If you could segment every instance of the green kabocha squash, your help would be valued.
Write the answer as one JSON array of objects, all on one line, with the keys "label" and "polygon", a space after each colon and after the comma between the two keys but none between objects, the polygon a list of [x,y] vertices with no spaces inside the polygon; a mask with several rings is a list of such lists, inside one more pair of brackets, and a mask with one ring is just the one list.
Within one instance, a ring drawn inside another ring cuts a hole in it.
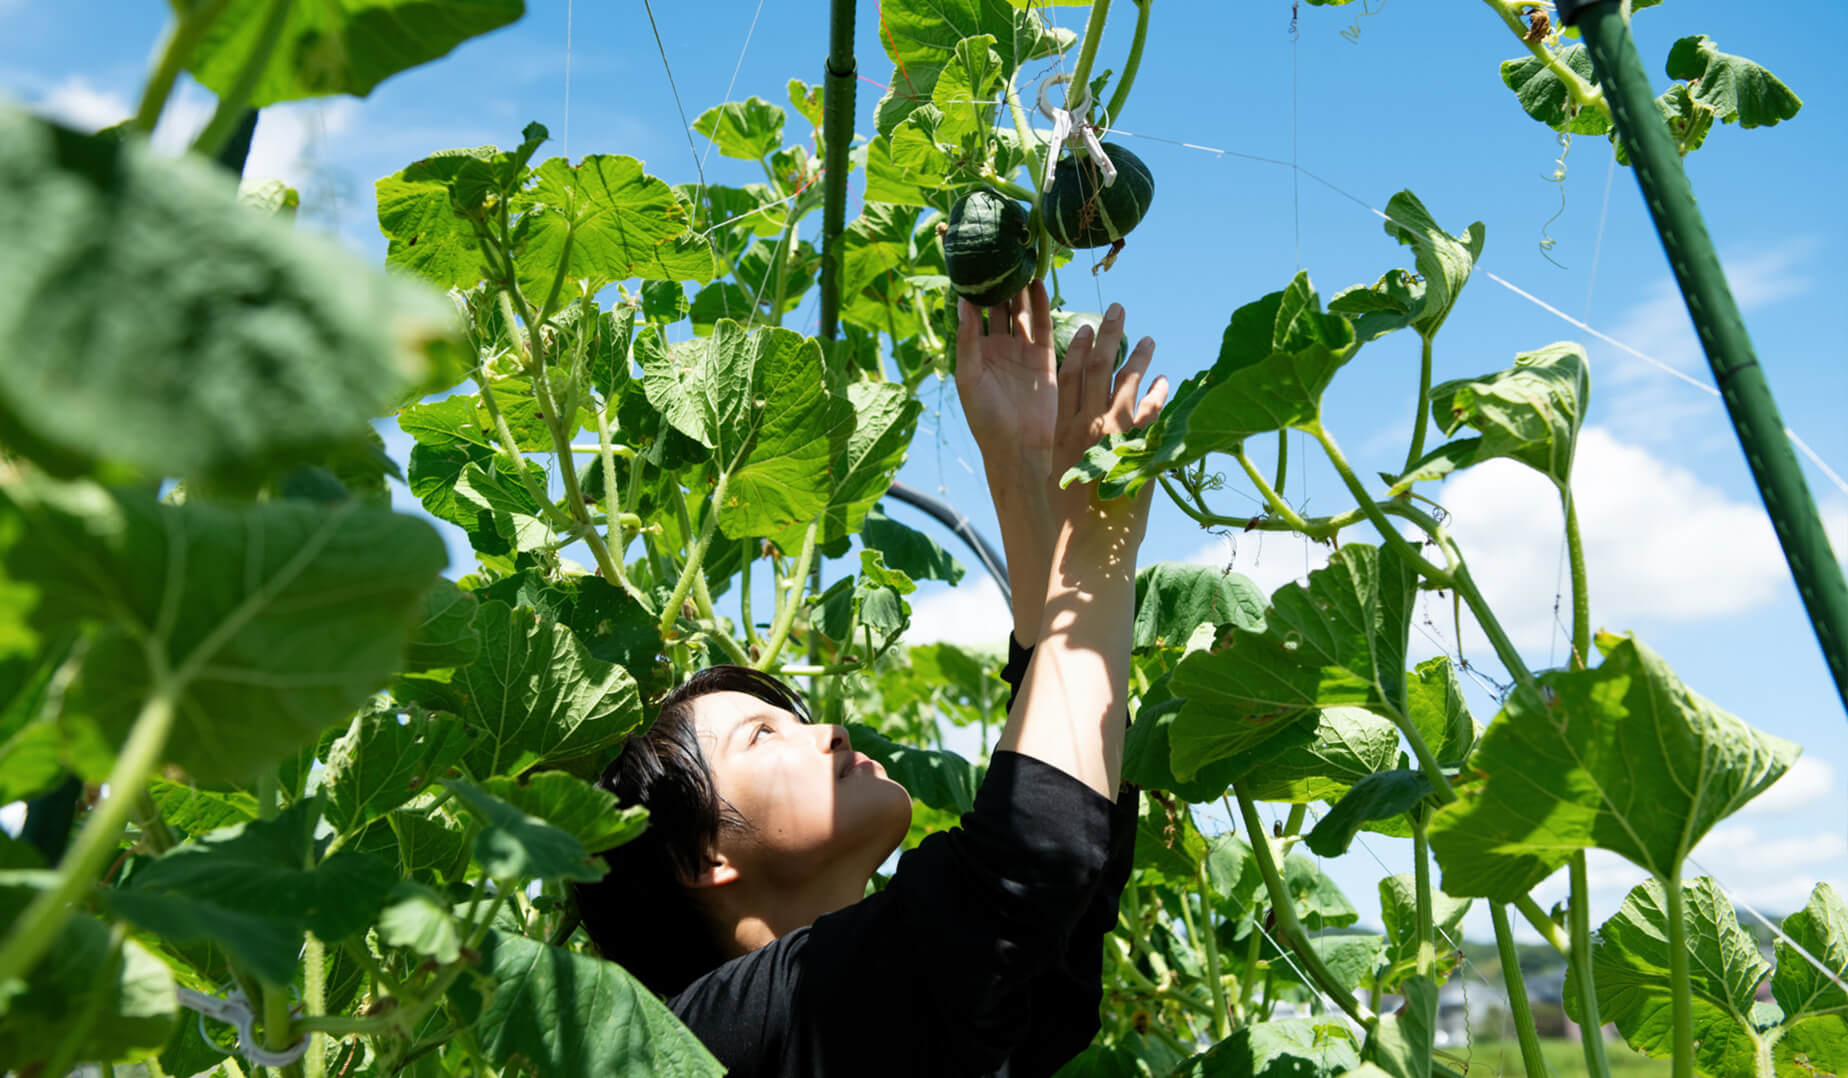
[{"label": "green kabocha squash", "polygon": [[[1094,334],[1102,328],[1103,315],[1092,312],[1073,312],[1057,310],[1052,312],[1055,359],[1057,366],[1062,366],[1073,340],[1081,328],[1089,327]],[[1120,368],[1128,357],[1128,342],[1126,337],[1119,340],[1113,367]]]},{"label": "green kabocha squash", "polygon": [[1104,172],[1085,153],[1074,153],[1063,158],[1056,167],[1052,184],[1041,204],[1048,230],[1054,240],[1066,247],[1081,249],[1111,245],[1123,239],[1144,217],[1152,200],[1154,186],[1152,173],[1137,156],[1117,144],[1105,142],[1102,148],[1117,170],[1116,181],[1106,188]]},{"label": "green kabocha squash", "polygon": [[1027,211],[1021,204],[989,188],[979,188],[966,194],[953,206],[943,240],[947,273],[956,292],[979,307],[1003,302],[1023,289],[1033,277],[1037,251]]}]

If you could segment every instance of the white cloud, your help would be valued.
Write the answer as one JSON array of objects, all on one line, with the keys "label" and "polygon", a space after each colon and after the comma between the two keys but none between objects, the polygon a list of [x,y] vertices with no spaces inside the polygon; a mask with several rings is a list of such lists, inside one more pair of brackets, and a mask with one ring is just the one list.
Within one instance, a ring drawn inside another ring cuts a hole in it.
[{"label": "white cloud", "polygon": [[95,87],[80,76],[71,76],[51,88],[34,106],[39,113],[75,128],[93,130],[112,125],[128,117],[132,111],[130,103],[121,95]]},{"label": "white cloud", "polygon": [[[1594,627],[1624,630],[1640,624],[1695,621],[1739,614],[1768,602],[1787,586],[1789,571],[1766,514],[1757,502],[1735,501],[1691,472],[1595,426],[1581,432],[1573,485],[1585,548]],[[1569,579],[1564,572],[1563,524],[1558,498],[1548,480],[1512,461],[1494,460],[1446,482],[1439,499],[1451,516],[1449,525],[1489,603],[1520,648],[1544,647],[1561,632],[1554,613],[1555,595],[1565,591],[1560,618],[1569,622]],[[1848,506],[1834,504],[1825,513],[1839,553],[1848,539]],[[1470,647],[1482,646],[1481,637],[1471,637]]]},{"label": "white cloud", "polygon": [[11,836],[17,837],[24,825],[27,807],[27,802],[19,801],[0,806],[0,830]]},{"label": "white cloud", "polygon": [[1742,815],[1764,815],[1788,812],[1823,804],[1841,805],[1848,802],[1848,794],[1841,789],[1834,766],[1823,758],[1805,755],[1799,758],[1779,780],[1740,811]]},{"label": "white cloud", "polygon": [[920,593],[909,600],[912,611],[911,626],[903,638],[909,644],[944,642],[985,650],[1004,648],[1012,626],[1012,613],[998,586],[990,577],[984,576],[956,587],[925,591],[930,585],[921,586]]},{"label": "white cloud", "polygon": [[1241,533],[1230,533],[1210,539],[1184,559],[1188,563],[1210,565],[1247,576],[1268,596],[1287,583],[1306,581],[1309,573],[1326,565],[1332,548],[1292,533],[1252,531]]}]

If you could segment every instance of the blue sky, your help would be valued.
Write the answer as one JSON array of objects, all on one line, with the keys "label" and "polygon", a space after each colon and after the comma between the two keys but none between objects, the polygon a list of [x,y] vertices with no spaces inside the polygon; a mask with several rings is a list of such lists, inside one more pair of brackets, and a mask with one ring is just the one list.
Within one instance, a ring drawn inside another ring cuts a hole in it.
[{"label": "blue sky", "polygon": [[[1117,134],[1157,175],[1155,204],[1113,270],[1091,279],[1078,264],[1062,280],[1074,308],[1124,303],[1132,333],[1157,337],[1157,368],[1175,381],[1211,362],[1229,312],[1307,269],[1324,296],[1408,262],[1371,210],[1409,187],[1453,233],[1480,219],[1489,236],[1481,268],[1705,385],[1711,382],[1632,179],[1598,138],[1571,145],[1563,185],[1550,182],[1561,147],[1518,109],[1496,66],[1521,50],[1485,5],[1385,3],[1372,15],[1302,5],[1293,38],[1289,0],[1234,4],[1160,0],[1139,81]],[[1805,745],[1804,762],[1754,808],[1722,825],[1696,855],[1735,896],[1775,914],[1795,907],[1816,878],[1848,886],[1848,727],[1722,409],[1711,396],[1585,333],[1478,272],[1436,344],[1437,379],[1496,371],[1521,352],[1564,338],[1588,343],[1594,384],[1576,471],[1597,627],[1635,631],[1705,695],[1762,729]],[[672,183],[697,177],[694,155],[641,5],[534,1],[522,22],[382,85],[367,100],[331,99],[266,111],[249,171],[286,178],[302,189],[304,226],[327,230],[376,259],[385,248],[373,219],[372,181],[435,149],[515,141],[525,121],[544,121],[556,140],[545,153],[630,153]],[[1837,472],[1848,471],[1848,368],[1828,297],[1840,286],[1831,255],[1848,237],[1836,182],[1848,167],[1848,81],[1830,44],[1848,35],[1848,8],[1831,0],[1800,0],[1770,18],[1718,0],[1675,0],[1639,15],[1635,29],[1658,84],[1669,43],[1694,32],[1768,66],[1806,100],[1800,116],[1773,129],[1718,128],[1687,166],[1787,423]],[[0,94],[76,123],[109,124],[130,111],[167,12],[162,4],[0,0]],[[782,104],[789,77],[818,82],[827,46],[825,4],[733,1],[654,5],[662,44],[688,118],[723,100],[756,94]],[[1553,610],[1562,559],[1554,499],[1519,468],[1485,466],[1440,489],[1471,565],[1535,667],[1563,661]],[[1416,385],[1417,348],[1409,336],[1369,345],[1329,390],[1326,418],[1361,475],[1398,469]],[[925,385],[926,416],[901,479],[944,496],[994,536],[974,445],[949,386]],[[1142,559],[1211,561],[1277,586],[1301,575],[1317,555],[1276,536],[1209,537],[1171,507],[1159,506]],[[955,590],[929,586],[914,597],[919,634],[999,647],[1008,620],[997,593],[973,575]],[[1348,507],[1337,478],[1295,443],[1286,497],[1316,514]],[[865,79],[886,83],[892,67],[879,47],[878,3],[861,3],[856,49]],[[1365,851],[1329,866],[1363,910],[1374,909],[1377,868]],[[1839,552],[1848,546],[1848,492],[1806,462]],[[183,83],[162,139],[175,145],[210,112],[209,94]],[[1641,874],[1614,859],[1594,861],[1598,906],[1609,912]],[[1412,637],[1420,658],[1459,647],[1446,611],[1434,608]],[[1135,9],[1119,3],[1097,67],[1120,67]],[[753,167],[709,153],[702,167],[710,182],[756,181]],[[861,81],[856,129],[868,133],[879,87]],[[1397,871],[1408,870],[1403,844],[1371,839],[1370,849]],[[1251,512],[1255,501],[1235,483],[1219,495],[1227,513]],[[1466,623],[1460,644],[1473,661],[1492,666],[1480,634]],[[1085,8],[1053,8],[1058,25],[1079,28]],[[789,321],[813,332],[813,300]],[[1478,719],[1494,713],[1490,698],[1473,688]],[[1236,155],[1299,161],[1302,172]],[[864,183],[850,182],[850,215]]]}]

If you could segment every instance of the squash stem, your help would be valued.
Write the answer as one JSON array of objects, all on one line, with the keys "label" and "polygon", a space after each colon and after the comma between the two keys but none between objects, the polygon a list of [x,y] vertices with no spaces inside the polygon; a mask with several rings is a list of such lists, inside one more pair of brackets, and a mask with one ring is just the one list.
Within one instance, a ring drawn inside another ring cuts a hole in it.
[{"label": "squash stem", "polygon": [[246,58],[231,87],[219,100],[211,119],[192,144],[192,151],[206,157],[215,157],[236,128],[252,95],[256,89],[281,37],[291,6],[290,0],[271,0],[252,51]]},{"label": "squash stem", "polygon": [[1146,41],[1151,9],[1154,0],[1133,0],[1139,9],[1131,46],[1121,74],[1105,111],[1107,121],[1112,127],[1117,124],[1137,75]]}]

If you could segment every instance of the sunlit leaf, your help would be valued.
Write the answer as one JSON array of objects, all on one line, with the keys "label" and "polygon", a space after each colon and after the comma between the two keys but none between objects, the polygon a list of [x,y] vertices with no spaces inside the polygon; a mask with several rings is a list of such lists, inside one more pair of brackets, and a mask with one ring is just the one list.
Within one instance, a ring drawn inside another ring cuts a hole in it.
[{"label": "sunlit leaf", "polygon": [[1481,254],[1485,239],[1485,225],[1478,220],[1459,236],[1451,236],[1440,227],[1420,200],[1408,189],[1393,195],[1387,206],[1385,228],[1388,235],[1413,248],[1421,284],[1419,301],[1411,319],[1412,327],[1425,338],[1434,337],[1454,305]]},{"label": "sunlit leaf", "polygon": [[1337,1078],[1360,1066],[1360,1056],[1347,1026],[1335,1020],[1298,1018],[1248,1024],[1206,1052],[1189,1059],[1173,1072],[1173,1078]]},{"label": "sunlit leaf", "polygon": [[785,114],[781,108],[759,97],[753,96],[743,101],[725,103],[708,109],[695,119],[692,125],[695,132],[710,139],[722,155],[750,161],[758,161],[782,146]]},{"label": "sunlit leaf", "polygon": [[588,852],[575,836],[464,780],[452,779],[445,783],[483,826],[474,839],[474,858],[488,877],[504,888],[525,880],[550,879],[596,881],[608,871],[608,864]]},{"label": "sunlit leaf", "polygon": [[1691,99],[1712,109],[1723,123],[1737,123],[1744,128],[1774,125],[1795,116],[1802,106],[1802,100],[1767,69],[1745,58],[1720,52],[1714,42],[1702,33],[1677,40],[1669,52],[1666,68],[1669,77],[1688,82]]}]

